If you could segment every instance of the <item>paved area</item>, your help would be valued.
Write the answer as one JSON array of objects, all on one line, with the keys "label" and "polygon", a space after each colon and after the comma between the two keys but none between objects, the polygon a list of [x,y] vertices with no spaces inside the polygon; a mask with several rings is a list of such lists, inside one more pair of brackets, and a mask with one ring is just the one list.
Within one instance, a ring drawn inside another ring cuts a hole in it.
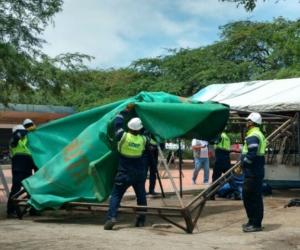
[{"label": "paved area", "polygon": [[[183,160],[183,163],[181,164],[182,172],[182,178],[180,178],[179,163],[176,159],[175,163],[170,165],[170,171],[175,185],[178,191],[183,190],[181,191],[196,190],[203,190],[209,186],[203,184],[203,169],[200,170],[197,181],[196,180],[196,185],[191,182],[193,171],[194,164],[192,160]],[[160,178],[162,185],[163,191],[166,193],[170,192],[174,192],[173,185],[164,166],[161,164],[158,169],[159,170]],[[10,165],[1,165],[4,174],[9,188],[11,188],[12,179]],[[7,199],[4,192],[0,192],[0,202],[6,202]],[[155,191],[158,193],[161,193],[160,185],[157,179]],[[134,192],[132,188],[129,188],[126,193],[126,195],[134,195]],[[145,185],[147,192],[149,186],[148,179]],[[3,186],[0,179],[0,189],[3,189]],[[212,169],[210,169],[210,179],[212,174]]]}]

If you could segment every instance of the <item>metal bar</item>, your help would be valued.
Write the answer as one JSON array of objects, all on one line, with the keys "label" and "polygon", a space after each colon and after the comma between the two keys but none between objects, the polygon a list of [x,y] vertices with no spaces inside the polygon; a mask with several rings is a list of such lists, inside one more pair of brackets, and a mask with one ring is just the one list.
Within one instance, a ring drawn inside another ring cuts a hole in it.
[{"label": "metal bar", "polygon": [[183,230],[186,232],[187,232],[187,228],[176,222],[162,215],[159,216],[159,217],[170,223]]},{"label": "metal bar", "polygon": [[5,193],[6,197],[8,198],[10,193],[9,190],[6,180],[5,176],[2,169],[1,164],[0,165],[0,176],[1,180]]},{"label": "metal bar", "polygon": [[[172,185],[174,190],[176,194],[180,204],[183,209],[184,205],[182,201],[177,188],[174,181],[170,171],[168,167],[168,166],[164,160],[163,163],[165,167],[167,172]],[[163,157],[163,155],[160,147],[158,147],[159,152],[161,157]]]},{"label": "metal bar", "polygon": [[180,136],[179,139],[179,147],[178,151],[179,155],[179,181],[180,193],[180,197],[184,196],[183,195],[182,180],[182,158],[181,143]]},{"label": "metal bar", "polygon": [[[153,164],[154,162],[155,165],[155,174],[158,180],[162,195],[163,198],[165,198],[165,195],[162,184],[158,171],[157,166],[159,164],[155,164],[155,163],[158,163],[158,161],[156,162],[156,158],[155,160],[153,154],[150,150],[150,152]],[[156,142],[156,144],[159,148],[160,147],[159,143]],[[163,161],[165,160],[163,159],[162,159]],[[150,183],[150,180],[149,181]]]}]

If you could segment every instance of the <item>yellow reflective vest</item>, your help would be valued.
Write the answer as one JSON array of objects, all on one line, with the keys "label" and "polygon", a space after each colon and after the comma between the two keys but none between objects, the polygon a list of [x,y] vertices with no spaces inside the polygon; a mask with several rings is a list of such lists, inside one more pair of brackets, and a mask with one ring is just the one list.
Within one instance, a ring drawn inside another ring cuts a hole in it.
[{"label": "yellow reflective vest", "polygon": [[121,139],[118,143],[118,150],[121,155],[131,158],[136,158],[141,157],[145,148],[146,142],[147,141],[145,136],[139,135],[133,135],[129,133],[125,132],[124,133]]}]

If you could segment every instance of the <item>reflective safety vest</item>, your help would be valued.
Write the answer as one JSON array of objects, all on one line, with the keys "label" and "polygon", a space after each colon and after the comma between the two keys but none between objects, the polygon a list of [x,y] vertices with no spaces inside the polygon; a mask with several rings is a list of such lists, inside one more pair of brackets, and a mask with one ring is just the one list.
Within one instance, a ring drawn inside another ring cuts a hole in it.
[{"label": "reflective safety vest", "polygon": [[[265,151],[267,144],[267,142],[264,136],[261,132],[258,127],[255,127],[251,129],[247,132],[247,134],[246,138],[253,137],[251,136],[255,136],[259,139],[259,143],[256,155],[259,156],[263,156],[265,155]],[[245,140],[242,152],[244,154],[248,152],[248,148]]]},{"label": "reflective safety vest", "polygon": [[225,132],[222,132],[221,137],[221,141],[215,145],[215,149],[222,149],[228,151],[230,151],[230,140],[228,136],[227,136]]},{"label": "reflective safety vest", "polygon": [[145,148],[146,142],[146,137],[141,135],[136,135],[136,136],[126,132],[125,131],[121,139],[118,143],[118,150],[120,154],[126,157],[132,158],[136,158],[141,157]]},{"label": "reflective safety vest", "polygon": [[27,141],[27,137],[22,140],[20,139],[17,146],[15,147],[10,147],[10,150],[11,158],[15,155],[31,155],[30,151],[29,150],[26,145]]},{"label": "reflective safety vest", "polygon": [[150,144],[154,146],[158,146],[157,145],[156,141],[151,138],[150,140]]}]

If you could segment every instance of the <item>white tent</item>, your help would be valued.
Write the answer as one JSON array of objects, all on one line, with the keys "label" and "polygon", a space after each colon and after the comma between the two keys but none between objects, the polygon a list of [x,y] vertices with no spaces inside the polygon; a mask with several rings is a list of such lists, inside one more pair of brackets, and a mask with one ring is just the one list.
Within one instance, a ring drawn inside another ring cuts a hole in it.
[{"label": "white tent", "polygon": [[213,84],[208,86],[192,96],[192,98],[201,101],[215,101],[229,105],[231,109],[246,111],[271,112],[286,111],[300,111],[300,78],[293,78],[291,79],[272,80],[260,81],[245,82],[226,84]]}]

